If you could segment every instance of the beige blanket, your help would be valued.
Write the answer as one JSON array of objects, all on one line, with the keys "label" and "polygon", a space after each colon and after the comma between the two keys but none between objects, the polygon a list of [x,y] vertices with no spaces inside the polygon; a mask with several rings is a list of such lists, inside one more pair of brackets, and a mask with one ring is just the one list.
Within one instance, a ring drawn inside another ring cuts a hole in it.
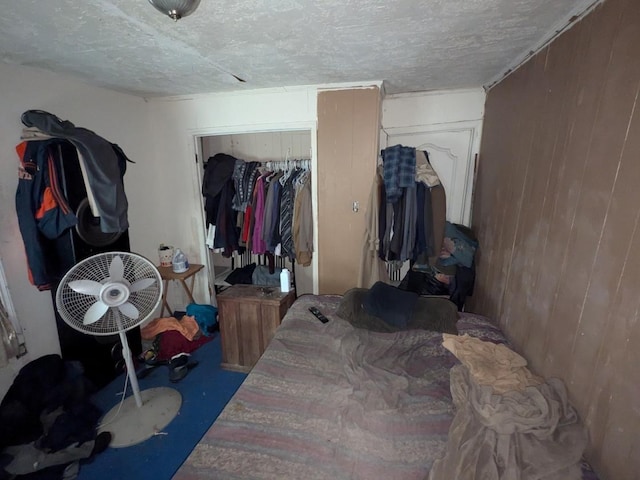
[{"label": "beige blanket", "polygon": [[487,342],[468,335],[459,336],[447,334],[443,334],[443,346],[453,353],[469,370],[474,381],[480,385],[487,385],[492,387],[494,393],[500,394],[512,390],[523,391],[526,387],[542,384],[543,379],[533,374],[526,368],[527,362],[524,358],[504,345]]},{"label": "beige blanket", "polygon": [[526,361],[503,345],[496,345],[469,338],[446,335],[443,344],[463,362],[451,369],[451,391],[456,413],[449,432],[445,456],[433,464],[428,480],[579,480],[581,476],[580,461],[587,442],[586,430],[579,420],[576,412],[569,403],[564,383],[558,379],[541,380],[526,369]]}]

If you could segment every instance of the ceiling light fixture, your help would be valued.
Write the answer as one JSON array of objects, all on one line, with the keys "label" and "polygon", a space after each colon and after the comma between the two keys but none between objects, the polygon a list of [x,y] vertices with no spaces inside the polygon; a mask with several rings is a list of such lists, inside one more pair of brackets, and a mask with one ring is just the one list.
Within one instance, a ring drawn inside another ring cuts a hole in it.
[{"label": "ceiling light fixture", "polygon": [[183,17],[187,16],[194,12],[200,4],[200,0],[149,0],[150,3],[159,11],[176,21]]}]

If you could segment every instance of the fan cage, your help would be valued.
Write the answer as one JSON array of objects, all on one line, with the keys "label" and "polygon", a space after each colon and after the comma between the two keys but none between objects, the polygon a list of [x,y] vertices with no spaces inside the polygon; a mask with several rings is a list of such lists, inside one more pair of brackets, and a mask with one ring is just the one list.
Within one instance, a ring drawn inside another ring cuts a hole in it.
[{"label": "fan cage", "polygon": [[[153,263],[140,255],[128,252],[108,252],[92,256],[78,263],[67,272],[60,283],[56,296],[56,306],[63,320],[71,327],[81,332],[99,336],[109,336],[120,331],[128,331],[141,324],[151,316],[160,303],[162,298],[163,286],[161,275]],[[86,311],[100,298],[96,296],[82,294],[74,291],[69,287],[69,283],[76,280],[92,280],[104,284],[109,277],[109,267],[116,256],[120,256],[123,262],[124,270],[123,279],[132,284],[138,280],[146,278],[155,278],[155,282],[147,288],[130,294],[128,301],[138,309],[139,315],[138,319],[133,319],[121,313],[117,307],[108,309],[106,313],[95,323],[88,325],[82,324]]]}]

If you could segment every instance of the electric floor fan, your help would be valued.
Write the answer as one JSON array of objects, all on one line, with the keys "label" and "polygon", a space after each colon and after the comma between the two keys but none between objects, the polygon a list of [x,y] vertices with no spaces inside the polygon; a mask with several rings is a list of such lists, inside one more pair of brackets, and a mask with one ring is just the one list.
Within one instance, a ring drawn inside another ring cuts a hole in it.
[{"label": "electric floor fan", "polygon": [[126,252],[108,252],[92,256],[78,263],[67,272],[60,283],[56,295],[56,307],[62,318],[69,326],[83,333],[96,336],[111,336],[117,333],[121,340],[128,378],[134,395],[111,409],[102,420],[100,430],[109,430],[112,434],[111,446],[116,448],[134,445],[148,439],[168,425],[177,414],[182,402],[181,394],[173,388],[160,387],[140,391],[132,357],[125,332],[138,326],[147,320],[158,306],[162,298],[163,284],[160,274],[151,261],[137,254]]}]

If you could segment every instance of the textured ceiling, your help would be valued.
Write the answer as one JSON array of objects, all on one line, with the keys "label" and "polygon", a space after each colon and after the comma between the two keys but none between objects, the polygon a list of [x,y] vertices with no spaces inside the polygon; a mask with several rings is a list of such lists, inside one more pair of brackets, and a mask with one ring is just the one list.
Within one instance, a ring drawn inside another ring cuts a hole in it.
[{"label": "textured ceiling", "polygon": [[[175,23],[143,0],[0,0],[0,58],[2,62],[39,67],[76,76],[92,84],[143,96],[176,95],[286,86],[384,80],[386,93],[394,93],[480,86],[498,77],[573,15],[584,11],[593,0],[203,0],[194,14]],[[247,81],[241,84],[232,74]]]}]

